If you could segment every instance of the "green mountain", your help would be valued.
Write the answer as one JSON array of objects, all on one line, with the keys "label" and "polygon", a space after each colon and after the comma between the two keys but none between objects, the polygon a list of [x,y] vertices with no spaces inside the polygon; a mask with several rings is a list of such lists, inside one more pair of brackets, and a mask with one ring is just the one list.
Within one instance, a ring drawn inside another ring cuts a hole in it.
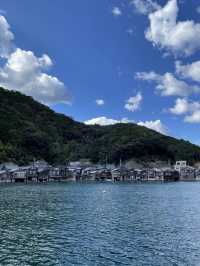
[{"label": "green mountain", "polygon": [[10,91],[0,88],[0,162],[11,161],[21,164],[25,164],[35,159],[43,159],[51,163],[62,163],[70,160],[89,159],[94,162],[104,162],[105,158],[111,163],[118,163],[120,158],[124,161],[134,159],[138,161],[167,160],[176,161],[174,160],[183,159],[193,163],[200,160],[200,147],[183,140],[178,140],[171,137],[165,136],[147,128],[133,124],[118,124],[110,126],[88,126],[78,122],[64,115],[56,113],[46,106],[37,102],[30,97],[21,94],[17,92]]}]

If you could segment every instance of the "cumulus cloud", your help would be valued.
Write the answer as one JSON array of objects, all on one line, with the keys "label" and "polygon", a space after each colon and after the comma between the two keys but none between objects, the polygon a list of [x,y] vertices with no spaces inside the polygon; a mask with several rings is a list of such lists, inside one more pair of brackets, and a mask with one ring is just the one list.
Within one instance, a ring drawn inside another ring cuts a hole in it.
[{"label": "cumulus cloud", "polygon": [[103,99],[97,99],[96,102],[97,105],[100,106],[104,105],[105,103]]},{"label": "cumulus cloud", "polygon": [[64,84],[56,78],[43,72],[52,66],[52,61],[46,54],[39,58],[35,56],[33,52],[29,51],[25,51],[17,48],[9,57],[7,62],[4,67],[0,68],[0,86],[5,87],[6,89],[18,91],[22,92],[22,93],[33,97],[37,100],[42,102],[46,104],[51,104],[60,102],[67,103],[68,101],[68,93],[66,89]]},{"label": "cumulus cloud", "polygon": [[4,17],[0,15],[0,57],[6,58],[6,62],[0,69],[0,86],[5,88],[9,90],[13,90],[18,91],[32,97],[41,102],[46,104],[65,103],[69,103],[69,97],[68,92],[63,82],[62,82],[56,77],[47,74],[48,69],[53,66],[53,63],[49,56],[45,54],[38,58],[32,51],[26,51],[19,48],[15,48],[12,42],[14,38],[14,36],[10,30],[10,26]]},{"label": "cumulus cloud", "polygon": [[93,118],[84,122],[87,125],[99,125],[103,126],[112,125],[120,123],[132,123],[135,122],[126,118],[122,118],[121,120],[111,119],[113,118],[108,118],[104,116],[101,117]]},{"label": "cumulus cloud", "polygon": [[0,57],[5,58],[7,58],[11,52],[14,48],[13,39],[14,41],[14,34],[11,32],[10,27],[10,26],[4,16],[0,15]]},{"label": "cumulus cloud", "polygon": [[[130,120],[127,118],[123,118],[120,120],[109,118],[108,118],[104,116],[101,117],[93,118],[84,122],[87,125],[98,125],[105,126],[117,124],[122,123],[135,123],[135,121],[131,120]],[[136,124],[140,126],[143,126],[156,131],[163,134],[167,135],[168,133],[168,128],[160,121],[162,120],[156,120],[154,121],[147,121],[143,122],[141,121],[137,123]]]},{"label": "cumulus cloud", "polygon": [[157,2],[150,0],[135,0],[131,1],[131,4],[133,4],[136,11],[137,12],[144,15],[148,14],[160,8],[159,4]]},{"label": "cumulus cloud", "polygon": [[184,119],[185,122],[190,123],[200,123],[200,110],[197,110],[195,111],[191,114],[186,116]]},{"label": "cumulus cloud", "polygon": [[113,15],[116,16],[121,16],[122,14],[122,12],[120,8],[116,6],[117,7],[113,7],[112,12]]},{"label": "cumulus cloud", "polygon": [[177,99],[176,99],[174,107],[170,108],[169,110],[172,114],[181,115],[187,113],[189,109],[189,104],[187,100],[188,99],[182,98],[184,99],[179,98]]},{"label": "cumulus cloud", "polygon": [[183,65],[180,61],[176,61],[176,70],[177,74],[179,74],[184,78],[192,79],[193,81],[200,82],[200,61],[197,61],[190,64]]},{"label": "cumulus cloud", "polygon": [[192,101],[187,100],[189,99],[183,98],[178,98],[175,102],[175,103],[174,107],[170,108],[169,110],[172,114],[179,115],[184,115],[184,121],[190,123],[200,123],[200,102]]},{"label": "cumulus cloud", "polygon": [[141,93],[139,91],[136,96],[132,97],[129,98],[126,102],[125,107],[124,105],[125,109],[127,109],[129,111],[133,112],[139,109],[141,105],[141,103],[143,98]]},{"label": "cumulus cloud", "polygon": [[164,48],[173,53],[177,55],[184,54],[182,55],[188,56],[192,54],[196,51],[200,49],[200,37],[199,39],[200,31],[200,23],[196,23],[192,20],[182,21],[177,21],[177,18],[179,10],[177,0],[169,0],[165,6],[150,14],[149,13],[149,17],[150,25],[145,34],[147,40],[153,43],[153,45],[162,48]]},{"label": "cumulus cloud", "polygon": [[190,85],[184,81],[182,80],[177,79],[172,73],[166,73],[163,75],[158,74],[152,71],[150,72],[137,72],[135,76],[136,79],[147,81],[153,81],[157,84],[156,86],[156,90],[163,96],[187,96],[193,93],[197,93],[200,92],[200,87],[196,85]]},{"label": "cumulus cloud", "polygon": [[168,133],[168,128],[160,121],[162,120],[157,120],[153,121],[146,121],[137,123],[138,125],[143,126],[156,131],[162,134],[167,135]]}]

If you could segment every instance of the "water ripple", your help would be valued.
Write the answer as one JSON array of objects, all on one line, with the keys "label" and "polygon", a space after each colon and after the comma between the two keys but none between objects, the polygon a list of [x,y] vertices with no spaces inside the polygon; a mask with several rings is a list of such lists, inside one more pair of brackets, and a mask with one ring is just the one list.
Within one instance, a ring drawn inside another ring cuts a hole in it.
[{"label": "water ripple", "polygon": [[200,183],[144,184],[78,184],[5,185],[0,187],[0,265],[24,266],[33,265],[84,265],[88,266],[101,265],[151,265],[155,266],[166,265],[199,265],[200,257],[200,229],[199,225],[200,215]]}]

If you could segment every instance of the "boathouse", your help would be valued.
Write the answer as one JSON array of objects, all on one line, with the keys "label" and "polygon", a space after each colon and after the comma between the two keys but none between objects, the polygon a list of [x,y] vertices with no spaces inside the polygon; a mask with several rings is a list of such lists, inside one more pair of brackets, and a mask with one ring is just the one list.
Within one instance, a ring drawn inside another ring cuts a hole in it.
[{"label": "boathouse", "polygon": [[167,169],[163,170],[163,180],[166,181],[178,181],[180,179],[180,175],[178,171],[174,170],[169,168],[170,169]]},{"label": "boathouse", "polygon": [[185,166],[187,167],[182,167],[180,170],[180,180],[185,181],[189,181],[196,180],[196,170],[195,168],[190,166]]}]

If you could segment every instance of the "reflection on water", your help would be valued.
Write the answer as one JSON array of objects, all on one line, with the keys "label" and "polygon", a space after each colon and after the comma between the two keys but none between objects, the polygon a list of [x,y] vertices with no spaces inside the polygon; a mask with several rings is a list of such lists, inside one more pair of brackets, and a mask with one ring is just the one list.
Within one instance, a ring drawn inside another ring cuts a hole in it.
[{"label": "reflection on water", "polygon": [[0,190],[0,265],[110,265],[200,265],[200,183],[139,184],[95,184],[78,184],[53,184],[31,185],[1,185]]}]

